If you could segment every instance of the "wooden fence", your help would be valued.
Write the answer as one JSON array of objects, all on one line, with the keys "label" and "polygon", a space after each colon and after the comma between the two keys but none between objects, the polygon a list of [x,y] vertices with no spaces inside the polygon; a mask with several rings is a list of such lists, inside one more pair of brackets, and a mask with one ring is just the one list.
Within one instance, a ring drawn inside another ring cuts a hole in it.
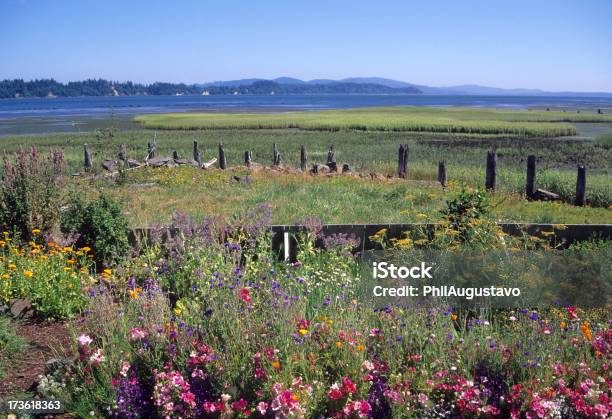
[{"label": "wooden fence", "polygon": [[[547,240],[552,244],[561,244],[565,246],[574,243],[593,239],[608,240],[612,239],[612,224],[541,224],[519,223],[498,223],[505,233],[515,236],[526,234]],[[387,239],[396,238],[402,238],[404,232],[419,228],[432,230],[435,225],[424,223],[406,223],[404,224],[328,224],[322,226],[322,234],[326,236],[337,234],[345,234],[359,239],[359,252],[376,248],[376,244],[371,241],[370,237],[385,228]],[[296,249],[295,235],[305,227],[294,225],[272,225],[271,229],[272,235],[272,246],[275,252],[279,253],[285,260],[294,260]],[[130,240],[133,244],[136,240],[147,241],[150,230],[146,228],[135,228],[130,231]],[[167,233],[171,235],[175,233],[168,228]],[[322,246],[322,242],[318,241],[315,245]]]},{"label": "wooden fence", "polygon": [[[223,171],[229,167],[223,143],[218,145],[218,157],[207,162],[202,162],[200,149],[196,140],[193,145],[193,159],[180,158],[177,151],[173,151],[173,157],[160,157],[156,156],[157,144],[156,135],[153,140],[147,144],[146,157],[141,161],[128,158],[125,145],[121,145],[116,160],[103,160],[102,166],[112,172],[119,168],[124,167],[131,169],[148,166],[154,167],[165,166],[174,167],[178,165],[191,165],[207,169],[216,164]],[[536,156],[530,154],[527,158],[525,196],[531,200],[559,200],[560,196],[556,193],[537,188]],[[337,163],[333,146],[328,151],[326,164],[315,163],[309,171],[314,174],[329,173],[352,173],[349,164],[344,163],[340,168]],[[485,163],[485,188],[493,193],[497,187],[497,162],[498,158],[496,149],[487,152]],[[587,204],[586,186],[586,169],[584,165],[577,165],[576,189],[574,204],[578,206],[583,206]],[[409,179],[409,149],[407,144],[401,144],[398,151],[397,168],[397,178]],[[444,188],[448,181],[445,161],[439,161],[438,166],[438,181]],[[89,173],[93,168],[93,161],[89,146],[84,144],[84,170]],[[308,155],[305,145],[300,145],[300,170],[306,172],[308,165]],[[271,162],[273,167],[278,167],[282,165],[282,155],[274,143]],[[250,168],[254,166],[252,150],[245,150],[244,155],[244,165]]]}]

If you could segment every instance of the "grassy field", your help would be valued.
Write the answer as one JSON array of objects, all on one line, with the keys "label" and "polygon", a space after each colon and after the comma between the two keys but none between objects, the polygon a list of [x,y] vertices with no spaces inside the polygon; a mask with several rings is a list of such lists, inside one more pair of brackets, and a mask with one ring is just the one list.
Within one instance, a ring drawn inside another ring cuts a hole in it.
[{"label": "grassy field", "polygon": [[551,137],[576,135],[576,128],[566,122],[612,122],[612,116],[592,113],[570,113],[554,111],[527,111],[462,108],[394,107],[308,112],[292,112],[281,114],[248,114],[194,113],[158,114],[138,116],[134,119],[146,128],[165,129],[282,129],[293,128],[328,131],[347,130],[421,132],[509,135],[519,137]]},{"label": "grassy field", "polygon": [[[144,225],[153,221],[167,221],[175,210],[187,211],[198,216],[216,213],[230,213],[265,201],[274,206],[274,223],[290,223],[300,216],[315,215],[329,223],[394,222],[413,221],[416,214],[433,214],[441,207],[447,195],[436,182],[438,161],[445,160],[448,181],[483,188],[486,152],[495,146],[498,153],[498,185],[495,211],[500,220],[562,223],[611,222],[612,196],[610,170],[612,151],[609,142],[546,137],[574,127],[566,124],[572,121],[591,121],[591,125],[601,126],[604,135],[609,124],[594,124],[612,120],[611,115],[538,111],[505,111],[481,109],[441,109],[404,107],[261,115],[215,114],[147,115],[138,118],[144,125],[167,128],[159,131],[106,129],[87,133],[2,137],[3,148],[10,152],[33,144],[43,151],[60,148],[64,151],[69,172],[82,171],[84,143],[92,150],[97,173],[102,159],[115,158],[120,145],[125,145],[130,158],[143,159],[147,145],[156,134],[158,156],[170,156],[176,150],[181,157],[192,157],[193,141],[198,140],[205,161],[217,156],[219,143],[224,143],[230,171],[207,171],[191,168],[164,170],[136,169],[117,181],[72,179],[67,186],[94,195],[102,188],[118,198],[128,209],[132,225]],[[247,174],[241,167],[245,150],[252,150],[254,162],[267,166],[271,164],[273,144],[277,145],[286,166],[299,167],[300,145],[306,145],[310,164],[325,163],[328,149],[333,144],[338,164],[348,163],[355,172],[366,174],[395,175],[398,145],[409,144],[408,181],[375,180],[349,177],[316,177],[265,171],[253,175],[253,184],[240,185],[230,180],[232,174]],[[537,187],[560,194],[564,203],[555,204],[524,201],[526,157],[531,154],[537,157]],[[573,207],[577,164],[587,166],[587,208]],[[424,132],[443,128],[443,132]]]},{"label": "grassy field", "polygon": [[[306,174],[290,174],[269,170],[251,173],[252,183],[241,184],[232,180],[232,176],[248,174],[247,168],[237,168],[225,171],[216,169],[205,171],[196,168],[187,167],[178,169],[143,169],[130,172],[122,182],[111,180],[79,181],[72,186],[77,190],[93,195],[102,189],[124,204],[132,226],[145,226],[155,222],[168,222],[174,211],[184,211],[199,219],[208,214],[233,214],[261,203],[267,203],[272,206],[273,224],[291,224],[299,218],[306,216],[316,216],[326,223],[387,223],[424,221],[423,214],[433,219],[449,197],[457,192],[460,185],[454,181],[445,191],[435,182],[395,180],[375,180],[344,176],[313,176]],[[578,207],[562,203],[529,202],[518,194],[499,193],[493,199],[493,212],[499,221],[518,221],[548,223],[612,223],[612,212],[606,208]]]}]

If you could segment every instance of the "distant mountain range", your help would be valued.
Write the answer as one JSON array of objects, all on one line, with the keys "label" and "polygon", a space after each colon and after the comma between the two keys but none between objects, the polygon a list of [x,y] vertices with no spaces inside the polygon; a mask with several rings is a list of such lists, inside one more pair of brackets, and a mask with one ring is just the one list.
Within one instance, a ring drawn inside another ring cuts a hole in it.
[{"label": "distant mountain range", "polygon": [[274,82],[280,85],[293,85],[303,86],[343,84],[347,83],[375,85],[381,86],[392,89],[415,89],[414,93],[434,95],[474,95],[497,96],[586,96],[584,97],[612,96],[612,92],[576,92],[572,91],[552,92],[536,89],[529,89],[519,88],[511,89],[474,85],[460,85],[454,86],[436,87],[414,84],[392,79],[376,77],[351,77],[338,80],[324,79],[315,79],[307,81],[289,77],[280,77],[270,80],[259,78],[254,78],[212,82],[208,83],[197,84],[197,86],[205,88],[210,87],[228,87],[249,86],[257,82],[268,81]]}]

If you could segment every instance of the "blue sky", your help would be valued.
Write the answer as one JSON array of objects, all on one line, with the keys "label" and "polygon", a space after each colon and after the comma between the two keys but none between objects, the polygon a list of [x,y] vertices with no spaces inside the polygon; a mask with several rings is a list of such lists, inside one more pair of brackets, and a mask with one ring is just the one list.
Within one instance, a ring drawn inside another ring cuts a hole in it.
[{"label": "blue sky", "polygon": [[450,1],[349,1],[339,0],[233,1],[186,1],[0,0],[0,78],[30,78],[52,77],[62,81],[99,77],[113,80],[198,82],[254,77],[340,78],[352,76],[377,76],[436,86],[466,84],[582,91],[612,91],[612,0]]}]

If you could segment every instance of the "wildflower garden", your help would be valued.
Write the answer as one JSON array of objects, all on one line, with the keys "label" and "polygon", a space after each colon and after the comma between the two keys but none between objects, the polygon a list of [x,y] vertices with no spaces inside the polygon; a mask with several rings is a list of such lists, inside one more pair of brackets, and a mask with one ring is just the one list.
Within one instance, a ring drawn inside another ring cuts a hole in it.
[{"label": "wildflower garden", "polygon": [[[69,344],[57,346],[31,388],[0,387],[0,398],[34,398],[62,400],[64,414],[79,417],[162,418],[299,417],[325,418],[456,417],[574,418],[609,417],[612,413],[612,320],[609,306],[589,308],[578,304],[479,310],[462,307],[377,305],[364,295],[363,268],[358,239],[347,235],[325,235],[317,217],[301,217],[293,222],[302,228],[293,238],[297,245],[295,257],[285,261],[272,245],[271,227],[274,208],[263,203],[234,211],[231,215],[209,214],[195,218],[177,211],[165,225],[150,223],[145,234],[129,236],[126,209],[104,192],[91,198],[68,193],[62,152],[40,155],[34,148],[5,156],[0,217],[5,231],[0,239],[0,303],[6,313],[0,316],[0,379],[9,383],[19,367],[20,354],[28,350],[17,334],[23,322],[65,325]],[[387,239],[383,230],[371,237],[381,252],[488,250],[556,252],[555,246],[540,238],[507,236],[494,221],[491,194],[464,186],[451,190],[422,217],[438,226],[428,235],[416,229],[401,239]],[[569,245],[577,249],[609,252],[609,241],[595,240]],[[18,302],[29,304],[22,310],[13,310]]]}]

